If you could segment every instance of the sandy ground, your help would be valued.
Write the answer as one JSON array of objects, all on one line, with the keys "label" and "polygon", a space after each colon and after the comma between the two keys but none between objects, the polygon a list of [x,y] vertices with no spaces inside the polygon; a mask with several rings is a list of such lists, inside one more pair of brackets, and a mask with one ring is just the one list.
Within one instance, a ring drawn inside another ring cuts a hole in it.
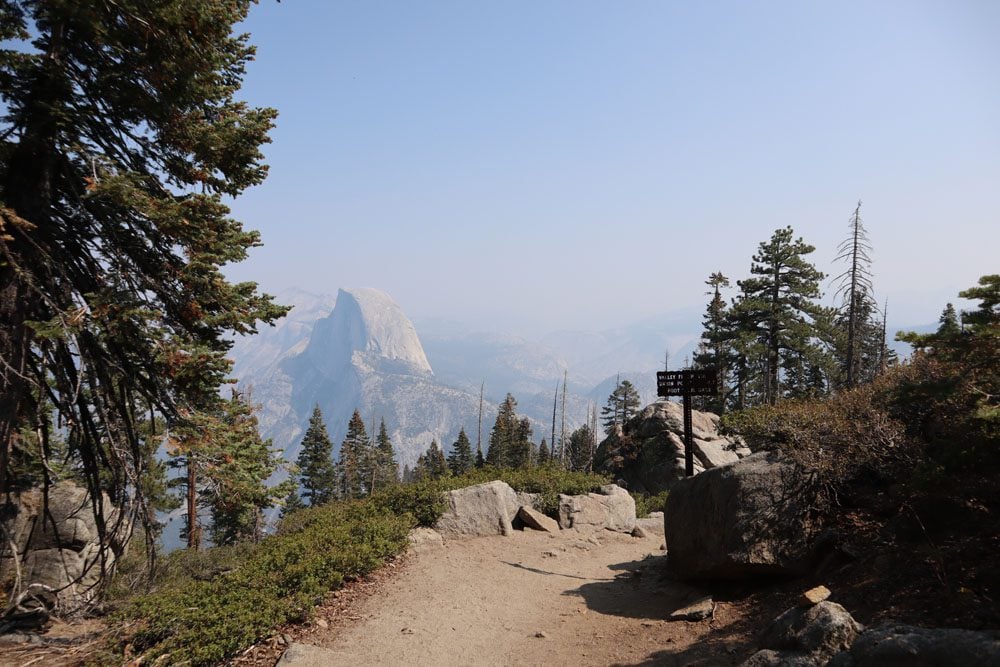
[{"label": "sandy ground", "polygon": [[716,603],[713,617],[699,622],[666,621],[671,612],[689,603],[699,593],[669,580],[663,574],[662,537],[640,538],[604,531],[589,536],[569,530],[557,535],[527,530],[513,535],[449,541],[442,547],[428,547],[412,555],[373,592],[352,605],[348,621],[326,628],[316,628],[284,655],[282,667],[318,665],[731,665],[746,658],[750,641],[740,610],[726,603]]}]

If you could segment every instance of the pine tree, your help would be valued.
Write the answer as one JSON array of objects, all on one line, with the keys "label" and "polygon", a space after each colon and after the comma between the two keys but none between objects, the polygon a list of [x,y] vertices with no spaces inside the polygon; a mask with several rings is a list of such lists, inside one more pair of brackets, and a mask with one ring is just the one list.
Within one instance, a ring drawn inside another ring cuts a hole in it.
[{"label": "pine tree", "polygon": [[364,458],[369,447],[369,442],[364,423],[358,410],[355,410],[349,422],[346,436],[341,444],[338,468],[340,483],[340,494],[342,498],[350,499],[363,497],[366,492],[366,482],[363,478],[364,470]]},{"label": "pine tree", "polygon": [[628,379],[618,381],[615,388],[608,398],[606,405],[602,410],[602,423],[607,433],[611,433],[615,426],[622,426],[638,412],[641,402],[638,392]]},{"label": "pine tree", "polygon": [[938,336],[954,336],[961,333],[961,329],[957,313],[952,303],[947,303],[939,319],[939,326],[936,332]]},{"label": "pine tree", "polygon": [[712,288],[712,298],[707,307],[703,322],[704,327],[698,352],[695,356],[695,365],[700,368],[712,369],[716,372],[717,384],[717,395],[704,397],[702,408],[718,414],[724,413],[728,392],[728,384],[727,380],[733,355],[732,344],[732,335],[727,326],[729,322],[727,305],[721,294],[721,289],[731,286],[729,279],[720,272],[713,272],[705,283]]},{"label": "pine tree", "polygon": [[375,451],[375,472],[371,490],[380,489],[398,483],[399,479],[399,470],[392,444],[383,418],[380,423],[379,431],[376,438]]},{"label": "pine tree", "polygon": [[[422,467],[428,479],[439,479],[448,475],[450,471],[443,451],[435,440],[432,440],[431,445],[423,457]],[[418,461],[418,467],[422,466]]]},{"label": "pine tree", "polygon": [[774,404],[781,397],[780,372],[783,351],[804,352],[810,345],[813,332],[810,318],[818,314],[821,308],[812,300],[820,297],[819,284],[824,275],[802,257],[816,249],[799,239],[793,240],[793,230],[788,227],[775,231],[769,242],[762,242],[753,258],[751,273],[757,277],[737,282],[743,291],[743,297],[738,303],[740,310],[737,320],[751,336],[756,338],[764,347],[764,402]]},{"label": "pine tree", "polygon": [[526,417],[518,419],[517,427],[515,431],[513,440],[509,443],[508,450],[508,458],[507,465],[512,468],[526,468],[532,466],[534,462],[534,445],[532,441],[533,430],[529,419]]},{"label": "pine tree", "polygon": [[297,462],[300,471],[299,476],[304,496],[311,506],[322,505],[335,499],[337,492],[337,473],[333,460],[333,447],[326,428],[320,408],[316,404],[309,421],[309,425],[303,438]]},{"label": "pine tree", "polygon": [[471,448],[471,443],[463,428],[461,428],[456,441],[452,446],[452,450],[447,459],[448,465],[453,475],[459,476],[471,471],[475,463]]},{"label": "pine tree", "polygon": [[539,466],[544,466],[548,464],[550,460],[550,452],[545,438],[543,437],[539,446],[538,451],[537,462]]},{"label": "pine tree", "polygon": [[489,444],[485,461],[489,465],[496,468],[509,467],[511,454],[519,435],[520,424],[516,411],[517,403],[512,394],[508,393],[498,409],[498,414],[489,438]]},{"label": "pine tree", "polygon": [[568,466],[570,470],[583,472],[592,470],[593,458],[595,447],[595,436],[589,425],[585,424],[571,433],[568,444]]},{"label": "pine tree", "polygon": [[[221,409],[218,389],[229,370],[230,333],[253,334],[258,321],[271,322],[285,313],[251,283],[230,284],[220,268],[243,259],[260,238],[231,217],[225,201],[262,182],[266,173],[260,146],[267,142],[276,112],[247,105],[235,98],[254,50],[239,28],[252,2],[67,3],[0,0],[0,97],[5,103],[0,129],[0,397],[0,488],[8,489],[8,460],[19,430],[42,419],[31,387],[47,387],[57,421],[68,425],[66,440],[92,496],[107,489],[116,505],[150,517],[138,484],[148,463],[133,416],[136,406],[150,407],[180,433],[188,416]],[[106,525],[98,503],[98,535],[104,540]]]},{"label": "pine tree", "polygon": [[293,487],[284,501],[280,514],[280,518],[283,519],[293,512],[303,509],[307,506],[305,504],[302,500],[296,488]]},{"label": "pine tree", "polygon": [[231,399],[225,403],[221,414],[215,422],[212,435],[216,439],[211,450],[213,457],[205,468],[206,485],[201,489],[203,499],[211,514],[212,520],[211,536],[214,544],[219,545],[259,540],[264,534],[263,511],[280,503],[294,486],[294,482],[289,480],[274,487],[267,487],[266,481],[280,466],[281,458],[279,453],[271,447],[271,441],[260,438],[256,414],[258,407],[252,404],[249,397],[233,391]]}]

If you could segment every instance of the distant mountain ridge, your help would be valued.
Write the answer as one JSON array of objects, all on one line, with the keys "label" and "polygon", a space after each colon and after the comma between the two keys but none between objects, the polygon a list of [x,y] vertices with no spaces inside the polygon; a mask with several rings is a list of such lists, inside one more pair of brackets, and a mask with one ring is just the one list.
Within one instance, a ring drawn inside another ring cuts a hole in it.
[{"label": "distant mountain ridge", "polygon": [[[337,448],[352,412],[358,408],[370,428],[384,417],[402,463],[411,464],[436,439],[447,451],[463,426],[475,446],[478,435],[479,388],[485,384],[482,439],[485,451],[498,404],[509,391],[518,401],[518,412],[532,420],[535,441],[551,440],[553,399],[557,400],[557,421],[561,423],[561,381],[567,376],[566,419],[568,431],[585,422],[589,408],[600,410],[619,376],[634,383],[644,404],[655,400],[655,372],[662,369],[667,350],[671,368],[681,367],[694,351],[701,322],[698,308],[677,310],[627,326],[600,332],[556,331],[536,341],[500,332],[479,332],[442,320],[429,321],[424,336],[388,294],[373,288],[341,289],[336,296],[318,295],[295,289],[278,293],[277,301],[294,307],[275,327],[263,327],[257,336],[237,338],[232,351],[234,374],[263,409],[259,419],[264,437],[271,437],[289,462],[297,459],[299,442],[314,404],[320,405]],[[891,345],[905,355],[909,346],[897,343]],[[933,330],[932,324],[909,329]]]},{"label": "distant mountain ridge", "polygon": [[[618,374],[634,382],[647,402],[655,397],[655,371],[660,369],[666,344],[693,348],[694,325],[685,342],[678,319],[672,330],[657,334],[648,323],[635,328],[597,333],[560,331],[538,343],[504,333],[455,331],[439,325],[435,334],[421,338],[416,327],[389,295],[374,288],[341,289],[336,296],[311,294],[298,289],[279,293],[276,301],[294,306],[291,312],[273,327],[264,327],[257,336],[237,338],[231,355],[240,385],[251,390],[253,400],[263,406],[260,421],[263,436],[272,438],[289,462],[297,459],[299,443],[313,406],[319,404],[337,448],[352,412],[358,408],[370,429],[384,418],[402,463],[411,464],[435,439],[447,450],[463,426],[475,445],[478,435],[479,389],[485,383],[482,438],[485,451],[498,404],[509,391],[518,401],[518,413],[532,420],[535,441],[551,438],[553,398],[558,398],[557,420],[561,423],[562,397],[557,388],[567,376],[566,421],[568,431],[585,422],[589,408],[600,410]],[[635,368],[618,368],[613,365],[616,354]],[[575,340],[565,355],[556,347]]]}]

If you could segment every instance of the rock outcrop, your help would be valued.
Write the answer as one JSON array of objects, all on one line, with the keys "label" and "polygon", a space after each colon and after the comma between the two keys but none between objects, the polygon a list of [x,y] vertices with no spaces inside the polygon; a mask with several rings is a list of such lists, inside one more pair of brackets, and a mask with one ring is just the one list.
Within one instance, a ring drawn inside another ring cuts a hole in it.
[{"label": "rock outcrop", "polygon": [[[671,488],[673,484],[685,476],[683,410],[680,404],[667,401],[659,401],[647,406],[621,429],[614,432],[601,442],[595,454],[595,468],[609,472],[625,482],[630,490],[651,493],[658,493]],[[736,461],[750,453],[740,439],[722,436],[719,432],[719,416],[708,412],[692,411],[693,453],[696,473]]]},{"label": "rock outcrop", "polygon": [[36,607],[39,614],[55,613],[66,614],[80,610],[95,599],[102,579],[102,560],[105,574],[112,572],[116,560],[123,552],[131,530],[106,494],[102,494],[101,505],[108,538],[102,549],[91,499],[86,490],[70,481],[63,481],[49,488],[47,509],[41,488],[12,495],[13,502],[4,505],[2,517],[4,528],[10,540],[0,545],[0,580],[14,580],[19,567],[21,579],[20,590],[36,595],[36,601],[46,608]]},{"label": "rock outcrop", "polygon": [[733,463],[714,468],[676,483],[670,493],[665,515],[665,532],[669,569],[680,579],[742,578],[759,575],[791,574],[800,570],[811,553],[820,527],[811,514],[818,504],[807,474],[795,464],[775,453],[766,452],[753,455]]},{"label": "rock outcrop", "polygon": [[832,667],[881,667],[885,666],[914,667],[963,667],[973,665],[985,667],[1000,667],[1000,635],[960,629],[925,628],[904,625],[888,624],[869,629],[859,635],[847,651],[839,653],[828,663]]},{"label": "rock outcrop", "polygon": [[616,485],[611,484],[601,487],[601,492],[572,496],[559,494],[559,526],[564,529],[592,530],[605,529],[622,532],[630,532],[634,529],[636,520],[634,500],[627,491]]},{"label": "rock outcrop", "polygon": [[865,630],[840,604],[825,600],[813,605],[801,605],[788,609],[771,623],[760,637],[760,650],[742,663],[742,667],[963,667],[969,665],[1000,667],[1000,634],[957,629],[925,628],[890,623]]}]

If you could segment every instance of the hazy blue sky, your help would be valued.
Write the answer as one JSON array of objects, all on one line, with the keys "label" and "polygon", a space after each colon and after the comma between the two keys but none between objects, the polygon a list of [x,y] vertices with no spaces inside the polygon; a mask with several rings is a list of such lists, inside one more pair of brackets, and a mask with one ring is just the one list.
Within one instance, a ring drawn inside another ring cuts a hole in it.
[{"label": "hazy blue sky", "polygon": [[445,317],[483,327],[534,334],[557,328],[611,328],[651,314],[703,302],[704,278],[717,269],[734,279],[747,276],[752,253],[775,229],[788,224],[817,248],[812,260],[827,273],[858,198],[872,240],[878,296],[889,299],[890,325],[936,320],[944,302],[983,274],[1000,272],[1000,2],[666,2],[411,2],[263,0],[246,25],[259,49],[244,86],[246,99],[281,111],[268,153],[270,178],[235,204],[236,215],[262,233],[265,245],[230,273],[236,279],[255,279],[271,292],[294,286],[331,293],[341,286],[372,286],[388,291],[411,317]]}]

